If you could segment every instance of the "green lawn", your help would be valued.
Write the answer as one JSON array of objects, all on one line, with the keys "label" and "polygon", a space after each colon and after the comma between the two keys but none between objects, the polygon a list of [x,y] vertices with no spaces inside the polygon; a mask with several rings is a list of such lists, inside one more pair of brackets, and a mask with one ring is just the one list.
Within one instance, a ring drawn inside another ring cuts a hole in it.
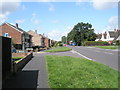
[{"label": "green lawn", "polygon": [[95,47],[105,49],[118,49],[118,46],[93,46]]},{"label": "green lawn", "polygon": [[48,80],[50,88],[117,88],[118,86],[118,73],[117,71],[112,69],[105,65],[95,62],[86,59],[80,58],[76,58],[68,56],[62,56],[48,55],[44,58],[46,59],[48,73],[49,81]]},{"label": "green lawn", "polygon": [[21,61],[20,59],[24,58],[22,57],[12,57],[13,60],[14,58],[15,63],[17,63]]},{"label": "green lawn", "polygon": [[50,49],[52,50],[48,50],[45,52],[58,52],[69,51],[73,49],[66,47],[57,47],[59,48]]}]

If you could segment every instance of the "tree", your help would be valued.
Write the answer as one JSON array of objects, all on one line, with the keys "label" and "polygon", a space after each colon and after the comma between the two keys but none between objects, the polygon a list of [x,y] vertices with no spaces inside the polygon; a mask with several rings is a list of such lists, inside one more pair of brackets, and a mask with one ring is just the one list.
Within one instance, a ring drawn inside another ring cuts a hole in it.
[{"label": "tree", "polygon": [[94,41],[96,38],[96,34],[94,33],[94,29],[92,29],[92,25],[88,23],[84,23],[82,22],[80,23],[79,23],[76,25],[74,27],[71,31],[71,32],[68,33],[67,39],[68,41],[72,41],[76,43],[77,45],[81,45],[86,41]]},{"label": "tree", "polygon": [[65,44],[67,39],[66,36],[62,36],[61,40],[62,39],[61,41],[63,41],[61,42]]}]

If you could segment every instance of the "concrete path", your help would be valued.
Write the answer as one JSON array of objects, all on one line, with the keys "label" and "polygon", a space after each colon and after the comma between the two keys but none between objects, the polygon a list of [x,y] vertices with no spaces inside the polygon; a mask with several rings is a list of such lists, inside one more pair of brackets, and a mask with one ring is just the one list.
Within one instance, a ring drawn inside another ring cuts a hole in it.
[{"label": "concrete path", "polygon": [[30,88],[30,89],[32,88],[36,90],[40,88],[49,88],[48,82],[48,78],[47,74],[48,75],[46,71],[46,64],[44,59],[44,55],[40,54],[34,53],[34,57],[30,60],[32,61],[29,61],[23,69],[22,71],[17,72],[15,76],[13,76],[7,80],[4,86],[4,88]]},{"label": "concrete path", "polygon": [[46,70],[46,63],[44,57],[44,56],[42,53],[41,55],[37,53],[34,53],[34,58],[23,68],[23,72],[25,69],[25,71],[28,70],[26,71],[32,70],[36,71],[37,70],[38,71],[38,75],[37,80],[38,78],[37,83],[37,88],[49,88],[48,83],[48,74]]}]

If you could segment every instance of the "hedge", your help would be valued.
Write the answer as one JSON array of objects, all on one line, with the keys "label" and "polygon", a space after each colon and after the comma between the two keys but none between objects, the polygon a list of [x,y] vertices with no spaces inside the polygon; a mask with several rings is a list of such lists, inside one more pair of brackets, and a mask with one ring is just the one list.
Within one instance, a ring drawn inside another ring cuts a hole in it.
[{"label": "hedge", "polygon": [[119,45],[120,47],[120,41],[114,41],[112,42],[116,44],[114,45]]},{"label": "hedge", "polygon": [[95,45],[101,46],[108,45],[110,44],[106,41],[85,41],[84,44],[84,46],[97,46]]}]

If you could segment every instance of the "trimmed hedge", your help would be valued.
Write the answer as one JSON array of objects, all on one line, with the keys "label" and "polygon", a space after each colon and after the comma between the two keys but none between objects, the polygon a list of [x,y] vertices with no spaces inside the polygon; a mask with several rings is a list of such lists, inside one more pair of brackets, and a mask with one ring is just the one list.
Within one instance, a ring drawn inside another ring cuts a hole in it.
[{"label": "trimmed hedge", "polygon": [[110,44],[106,41],[85,41],[84,44],[84,46],[97,46],[95,45],[101,46],[108,45]]}]

